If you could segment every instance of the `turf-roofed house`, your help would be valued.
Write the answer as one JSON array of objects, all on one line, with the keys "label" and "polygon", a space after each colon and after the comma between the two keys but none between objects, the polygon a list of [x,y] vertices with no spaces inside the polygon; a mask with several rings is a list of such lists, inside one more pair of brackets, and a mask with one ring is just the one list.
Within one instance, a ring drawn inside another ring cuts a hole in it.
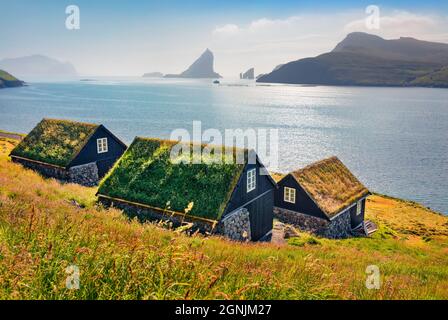
[{"label": "turf-roofed house", "polygon": [[35,170],[48,177],[53,177],[63,181],[77,183],[88,186],[97,185],[100,179],[104,176],[126,149],[126,145],[102,125],[55,119],[43,119],[12,151],[10,155],[13,162],[19,163],[27,167]]},{"label": "turf-roofed house", "polygon": [[275,216],[280,220],[294,225],[305,231],[309,231],[324,237],[333,238],[345,238],[360,233],[369,234],[368,225],[364,220],[365,206],[366,199],[370,192],[349,170],[336,156],[312,164],[304,168],[285,175],[273,175],[278,185],[275,196]]},{"label": "turf-roofed house", "polygon": [[[243,149],[215,146],[210,150],[210,146],[172,141],[137,137],[107,176],[101,181],[98,193],[99,201],[122,209],[129,214],[143,219],[169,221],[175,225],[190,225],[191,231],[196,230],[203,232],[221,234],[233,240],[243,241],[250,240],[255,241],[269,238],[273,224],[274,192],[276,185],[254,152]],[[180,145],[185,147],[184,152],[177,152]]]}]

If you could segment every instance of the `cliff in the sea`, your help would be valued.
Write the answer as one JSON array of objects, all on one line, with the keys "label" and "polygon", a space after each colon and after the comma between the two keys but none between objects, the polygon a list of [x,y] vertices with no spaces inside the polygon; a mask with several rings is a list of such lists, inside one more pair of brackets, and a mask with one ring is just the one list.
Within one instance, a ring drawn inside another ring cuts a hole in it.
[{"label": "cliff in the sea", "polygon": [[331,51],[313,58],[307,58],[294,61],[278,66],[270,73],[259,78],[256,82],[299,84],[338,85],[381,86],[412,86],[435,87],[448,87],[448,44],[424,41],[405,37],[393,40],[386,40],[378,36],[359,32],[350,34]]},{"label": "cliff in the sea", "polygon": [[0,89],[3,88],[16,87],[20,87],[24,85],[24,82],[16,78],[7,72],[2,70],[0,70]]},{"label": "cliff in the sea", "polygon": [[245,72],[240,74],[240,79],[243,79],[252,80],[256,77],[255,76],[254,68],[251,68]]},{"label": "cliff in the sea", "polygon": [[168,74],[164,76],[167,78],[222,78],[219,74],[214,71],[214,56],[212,52],[207,48],[204,53],[186,70],[180,74]]}]

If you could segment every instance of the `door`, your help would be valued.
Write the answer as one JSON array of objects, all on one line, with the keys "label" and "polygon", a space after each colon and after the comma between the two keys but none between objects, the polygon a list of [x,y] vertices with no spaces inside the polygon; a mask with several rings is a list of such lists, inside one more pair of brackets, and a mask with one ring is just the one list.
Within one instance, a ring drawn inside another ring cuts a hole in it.
[{"label": "door", "polygon": [[248,204],[244,207],[249,211],[250,217],[251,231],[251,235],[252,241],[257,241],[265,235],[272,230],[273,224],[273,208],[274,194],[272,190],[270,192]]}]

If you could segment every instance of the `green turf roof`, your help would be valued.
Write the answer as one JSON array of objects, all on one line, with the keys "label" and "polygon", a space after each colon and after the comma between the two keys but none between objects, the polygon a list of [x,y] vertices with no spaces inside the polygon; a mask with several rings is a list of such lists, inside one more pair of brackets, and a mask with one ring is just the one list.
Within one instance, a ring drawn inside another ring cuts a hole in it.
[{"label": "green turf roof", "polygon": [[[214,220],[218,220],[222,215],[234,189],[244,168],[245,164],[237,164],[233,161],[229,161],[217,163],[204,163],[197,164],[172,162],[169,157],[173,148],[178,142],[165,140],[141,138],[137,137],[113,168],[100,184],[98,194],[151,206],[183,213],[190,203],[194,203],[188,214],[190,215]],[[220,146],[222,156],[229,153],[234,160],[238,150],[242,152],[246,163],[248,151],[234,148],[231,149]],[[192,152],[184,157],[177,159],[192,159]],[[201,145],[202,150],[206,145]]]},{"label": "green turf roof", "polygon": [[81,150],[86,143],[99,126],[99,125],[64,120],[50,119],[43,119],[16,147],[11,153],[12,156],[16,156],[60,166],[67,167],[74,158]]}]

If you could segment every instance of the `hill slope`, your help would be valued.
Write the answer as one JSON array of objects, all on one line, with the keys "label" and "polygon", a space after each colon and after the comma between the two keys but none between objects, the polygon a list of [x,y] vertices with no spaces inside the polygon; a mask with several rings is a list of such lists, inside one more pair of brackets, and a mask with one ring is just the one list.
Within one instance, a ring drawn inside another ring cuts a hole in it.
[{"label": "hill slope", "polygon": [[24,85],[24,82],[19,80],[7,72],[2,70],[0,70],[0,90],[1,88],[14,87],[19,87]]},{"label": "hill slope", "polygon": [[[44,179],[34,172],[10,162],[6,156],[16,142],[8,139],[0,139],[0,284],[0,299],[7,299],[278,299],[448,299],[448,219],[416,204],[380,196],[371,196],[367,203],[367,218],[375,221],[380,229],[373,237],[342,240],[318,239],[304,233],[290,241],[290,245],[275,245],[267,243],[235,243],[218,237],[186,236],[179,231],[166,230],[160,225],[128,221],[120,211],[112,209],[106,210],[95,205],[95,189],[71,184],[61,184],[52,179]],[[365,286],[367,265],[376,265],[380,268],[382,284],[380,290],[368,290]],[[75,265],[80,269],[80,290],[66,290],[66,266]]]},{"label": "hill slope", "polygon": [[354,33],[348,35],[332,52],[326,53],[313,58],[308,58],[290,62],[259,78],[257,82],[287,83],[296,84],[350,85],[373,86],[413,86],[448,87],[448,82],[438,74],[448,65],[448,44],[427,42],[409,38],[401,38],[397,40],[385,40],[379,37],[363,33]]},{"label": "hill slope", "polygon": [[77,76],[77,72],[71,63],[67,62],[61,62],[55,59],[40,55],[29,56],[16,58],[12,58],[0,60],[0,69],[4,69],[25,80],[28,77],[73,77]]}]

